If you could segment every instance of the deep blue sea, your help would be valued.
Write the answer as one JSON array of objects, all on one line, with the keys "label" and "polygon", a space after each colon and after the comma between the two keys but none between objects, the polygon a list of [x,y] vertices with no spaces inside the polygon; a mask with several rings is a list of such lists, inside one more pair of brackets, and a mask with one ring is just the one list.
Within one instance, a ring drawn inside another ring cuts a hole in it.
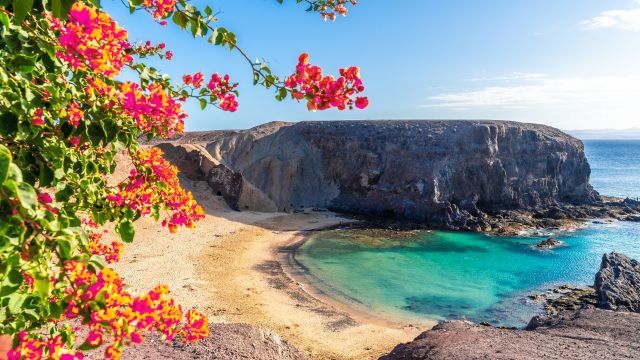
[{"label": "deep blue sea", "polygon": [[585,151],[592,169],[591,182],[595,189],[603,195],[623,197],[640,197],[640,140],[584,140],[585,147]]},{"label": "deep blue sea", "polygon": [[[532,316],[541,312],[541,305],[527,300],[527,295],[539,293],[562,284],[581,285],[592,284],[602,255],[607,252],[618,251],[640,260],[640,223],[615,222],[610,224],[591,224],[584,229],[573,232],[548,233],[538,236],[500,237],[483,234],[434,231],[410,233],[400,238],[391,238],[365,230],[338,230],[316,233],[300,250],[296,258],[310,271],[310,278],[318,288],[363,310],[383,317],[409,321],[455,319],[463,317],[479,322],[486,321],[495,325],[512,326],[524,326]],[[592,168],[592,184],[602,195],[640,197],[640,141],[586,141],[585,146]],[[550,250],[538,250],[534,244],[553,235],[563,241],[566,245]]]}]

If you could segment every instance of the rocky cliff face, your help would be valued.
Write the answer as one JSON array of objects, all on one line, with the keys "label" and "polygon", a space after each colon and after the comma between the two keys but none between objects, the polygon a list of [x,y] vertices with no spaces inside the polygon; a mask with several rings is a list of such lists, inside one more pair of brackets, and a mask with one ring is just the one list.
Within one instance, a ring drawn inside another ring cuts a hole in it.
[{"label": "rocky cliff face", "polygon": [[[468,229],[482,229],[486,215],[506,210],[536,210],[554,208],[567,204],[590,204],[600,199],[589,183],[590,169],[580,141],[548,126],[501,121],[326,121],[328,122],[272,123],[244,131],[217,132],[188,134],[174,142],[178,148],[165,144],[161,145],[173,161],[193,175],[195,162],[202,168],[199,174],[234,208],[264,211],[289,211],[306,207],[320,207],[342,212],[407,219],[432,225]],[[184,149],[186,143],[199,143],[201,148]],[[206,148],[206,154],[193,154]]]}]

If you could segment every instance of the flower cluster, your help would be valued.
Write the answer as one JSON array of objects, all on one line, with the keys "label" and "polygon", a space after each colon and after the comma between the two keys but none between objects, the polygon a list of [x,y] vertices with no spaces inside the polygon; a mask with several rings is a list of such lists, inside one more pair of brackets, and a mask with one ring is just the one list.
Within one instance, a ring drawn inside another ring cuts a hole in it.
[{"label": "flower cluster", "polygon": [[168,50],[165,52],[164,50],[166,46],[164,42],[154,46],[150,41],[145,41],[147,42],[143,45],[136,46],[133,48],[133,52],[142,57],[153,55],[163,55],[167,60],[171,60],[173,56],[172,52]]},{"label": "flower cluster", "polygon": [[[220,76],[218,73],[213,73],[207,85],[208,94],[212,102],[217,101],[221,110],[226,111],[233,112],[237,111],[238,105],[236,94],[237,83],[230,83],[230,79],[229,75]],[[204,76],[202,72],[199,72],[193,75],[188,74],[183,76],[183,83],[187,86],[193,86],[193,88],[198,89],[202,87],[204,82]]]},{"label": "flower cluster", "polygon": [[88,242],[88,247],[91,253],[95,255],[100,255],[104,257],[105,261],[109,264],[119,261],[123,251],[123,244],[117,241],[113,241],[108,244],[103,241],[103,233],[95,232],[90,232],[88,233],[90,240],[89,244]]},{"label": "flower cluster", "polygon": [[163,153],[159,148],[151,148],[147,150],[139,151],[133,159],[136,169],[132,170],[128,179],[120,185],[120,191],[115,194],[108,195],[107,200],[117,206],[127,206],[143,215],[148,215],[152,213],[154,204],[162,204],[171,214],[161,222],[163,226],[167,226],[172,233],[176,232],[179,226],[193,227],[195,222],[205,218],[204,211],[193,198],[191,193],[184,190],[179,183],[177,168],[169,163],[162,157]]},{"label": "flower cluster", "polygon": [[35,126],[40,126],[44,125],[43,113],[43,109],[41,108],[37,108],[34,112],[34,113],[31,119],[31,124]]},{"label": "flower cluster", "polygon": [[203,83],[204,79],[204,74],[201,72],[197,72],[197,73],[193,75],[188,75],[190,74],[183,75],[183,83],[188,86],[192,86],[197,89],[201,87]]},{"label": "flower cluster", "polygon": [[44,209],[53,213],[56,214],[58,213],[58,209],[50,205],[53,201],[52,197],[47,193],[41,193],[37,195],[37,199]]},{"label": "flower cluster", "polygon": [[230,84],[230,80],[229,75],[224,75],[224,77],[220,77],[218,73],[212,75],[207,87],[215,97],[219,98],[219,105],[222,110],[231,112],[235,112],[238,108],[238,104],[234,90],[238,85],[237,83]]},{"label": "flower cluster", "polygon": [[338,14],[343,16],[347,15],[348,11],[345,5],[349,3],[353,5],[357,5],[358,1],[356,0],[323,0],[319,1],[318,8],[320,14],[325,21],[328,19],[334,22]]},{"label": "flower cluster", "polygon": [[66,115],[70,124],[74,126],[78,126],[78,125],[85,115],[83,111],[79,109],[78,105],[74,102],[73,102],[71,103],[70,103],[66,110]]},{"label": "flower cluster", "polygon": [[176,4],[176,0],[144,0],[143,3],[144,8],[156,19],[162,19],[168,17],[172,12],[173,14]]},{"label": "flower cluster", "polygon": [[85,342],[92,347],[106,345],[105,359],[118,359],[124,346],[129,342],[138,343],[143,341],[142,333],[156,330],[162,333],[164,339],[170,340],[177,336],[186,341],[195,341],[208,336],[208,319],[201,314],[193,310],[188,311],[183,322],[182,310],[169,295],[167,286],[158,286],[148,293],[140,296],[134,296],[123,290],[124,285],[122,279],[113,270],[105,268],[97,274],[90,272],[82,262],[71,260],[64,265],[73,284],[72,289],[68,295],[69,300],[65,312],[65,317],[72,318],[84,314],[84,322],[90,330]]},{"label": "flower cluster", "polygon": [[8,360],[31,359],[40,359],[49,358],[55,360],[83,360],[83,354],[81,353],[72,351],[66,348],[61,336],[56,336],[48,340],[41,339],[30,335],[23,331],[18,334],[19,345],[8,352]]},{"label": "flower cluster", "polygon": [[137,83],[129,82],[120,84],[122,106],[125,113],[134,119],[141,130],[148,133],[154,133],[164,137],[169,137],[176,133],[182,133],[184,130],[184,120],[188,115],[182,111],[181,104],[168,95],[166,91],[160,84],[155,83],[149,84],[146,94]]},{"label": "flower cluster", "polygon": [[65,50],[55,53],[58,57],[68,63],[74,69],[86,70],[89,66],[95,72],[109,77],[113,77],[118,74],[125,64],[132,62],[133,58],[126,52],[131,46],[128,40],[127,31],[118,27],[117,23],[108,15],[82,3],[77,2],[72,6],[69,16],[69,20],[65,23],[56,18],[50,17],[48,18],[52,28],[60,33],[59,38],[59,44]]},{"label": "flower cluster", "polygon": [[309,110],[324,110],[334,107],[342,111],[347,108],[352,109],[354,104],[357,108],[362,109],[366,108],[368,104],[368,97],[357,97],[354,101],[351,97],[364,91],[364,87],[360,78],[359,67],[351,67],[344,69],[340,69],[340,76],[337,80],[332,76],[323,76],[320,67],[309,64],[308,54],[304,53],[299,56],[299,62],[296,68],[296,72],[287,78],[284,86],[290,90],[294,98],[299,100],[305,98],[308,100],[307,106]]}]

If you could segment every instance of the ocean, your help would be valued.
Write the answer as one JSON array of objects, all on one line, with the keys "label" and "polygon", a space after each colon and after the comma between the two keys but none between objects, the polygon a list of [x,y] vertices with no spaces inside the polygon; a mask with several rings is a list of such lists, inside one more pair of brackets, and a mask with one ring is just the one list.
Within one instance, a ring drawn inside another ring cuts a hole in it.
[{"label": "ocean", "polygon": [[[321,232],[313,235],[301,248],[296,257],[310,273],[309,278],[321,291],[341,299],[362,310],[385,318],[413,322],[462,318],[504,326],[524,327],[531,317],[542,312],[542,305],[531,301],[527,296],[546,292],[562,284],[579,286],[592,285],[602,254],[616,250],[640,260],[640,223],[615,222],[610,224],[593,223],[584,229],[573,232],[549,232],[543,236],[525,237],[500,237],[483,234],[434,231],[411,232],[401,239],[382,236],[378,233],[365,230],[338,230]],[[640,197],[640,141],[592,141],[585,141],[586,152],[592,168],[591,182],[602,195],[625,197]],[[553,235],[564,242],[563,246],[550,250],[539,250],[534,245]]]},{"label": "ocean", "polygon": [[636,198],[640,197],[640,140],[584,140],[585,150],[592,170],[591,179],[591,183],[598,192],[602,195],[621,197],[629,197]]}]

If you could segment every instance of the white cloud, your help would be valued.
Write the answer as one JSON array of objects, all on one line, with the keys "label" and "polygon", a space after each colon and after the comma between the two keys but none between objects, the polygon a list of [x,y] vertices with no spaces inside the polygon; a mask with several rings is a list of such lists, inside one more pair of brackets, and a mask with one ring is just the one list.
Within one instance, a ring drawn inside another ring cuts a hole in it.
[{"label": "white cloud", "polygon": [[468,81],[504,81],[525,80],[535,80],[547,77],[548,76],[544,74],[534,73],[518,72],[514,72],[505,75],[494,77],[484,77],[468,79]]},{"label": "white cloud", "polygon": [[457,92],[447,92],[428,97],[426,103],[421,107],[436,108],[463,109],[469,108],[490,107],[508,109],[521,109],[529,107],[552,104],[561,105],[599,104],[608,106],[619,104],[626,106],[630,105],[640,111],[640,76],[622,77],[563,78],[542,78],[534,82],[529,81],[523,84],[508,86],[489,86],[477,90]]},{"label": "white cloud", "polygon": [[602,12],[600,15],[582,23],[589,29],[593,29],[612,28],[629,31],[640,31],[640,8],[625,10],[613,10]]}]

